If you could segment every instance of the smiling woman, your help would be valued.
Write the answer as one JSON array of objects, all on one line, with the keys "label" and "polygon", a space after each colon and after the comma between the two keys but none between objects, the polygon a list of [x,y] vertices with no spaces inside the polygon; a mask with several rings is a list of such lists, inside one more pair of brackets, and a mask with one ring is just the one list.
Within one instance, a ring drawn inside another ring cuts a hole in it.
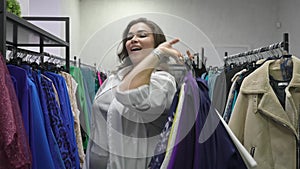
[{"label": "smiling woman", "polygon": [[[141,18],[134,20],[129,23],[123,33],[122,39],[123,37],[122,44],[122,48],[120,52],[118,54],[120,61],[124,61],[125,58],[129,56],[127,47],[126,46],[127,43],[131,42],[131,39],[135,37],[133,36],[136,35],[141,39],[151,36],[153,39],[154,40],[153,45],[155,45],[151,48],[155,48],[160,44],[166,41],[166,38],[163,32],[159,26],[155,23],[151,21],[144,18]],[[132,31],[136,31],[137,32],[132,32]]]},{"label": "smiling woman", "polygon": [[151,52],[154,48],[154,39],[151,29],[144,23],[140,22],[132,26],[130,29],[126,39],[126,50],[128,51],[128,55],[133,65],[137,65],[142,59],[151,53]]},{"label": "smiling woman", "polygon": [[144,18],[140,18],[130,22],[123,33],[123,39],[121,43],[121,49],[118,54],[119,58],[123,64],[118,69],[118,71],[113,74],[106,80],[97,93],[93,105],[90,142],[87,151],[87,159],[84,166],[91,169],[96,168],[115,168],[119,169],[130,168],[147,168],[150,159],[153,155],[155,146],[157,142],[165,121],[173,98],[176,91],[176,83],[174,77],[166,71],[158,71],[157,67],[162,61],[164,57],[181,57],[181,53],[171,46],[180,41],[176,39],[167,42],[165,37],[162,31],[157,24]]}]

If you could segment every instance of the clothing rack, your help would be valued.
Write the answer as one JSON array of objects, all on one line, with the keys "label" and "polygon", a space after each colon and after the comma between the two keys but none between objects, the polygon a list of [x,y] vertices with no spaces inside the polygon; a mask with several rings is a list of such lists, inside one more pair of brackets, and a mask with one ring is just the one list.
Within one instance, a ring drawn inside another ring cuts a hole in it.
[{"label": "clothing rack", "polygon": [[[8,45],[7,47],[6,45],[6,49],[11,51],[15,53],[15,52],[17,53],[30,54],[28,55],[40,56],[40,60],[42,57],[44,60],[44,56],[46,56],[50,58],[46,61],[49,61],[51,59],[63,61],[65,61],[65,59],[58,56],[53,55],[46,52],[41,53],[25,49],[19,48],[15,48],[12,46]],[[45,63],[43,62],[45,61],[41,62],[41,63]]]},{"label": "clothing rack", "polygon": [[[203,64],[205,67],[204,58],[205,58],[204,55],[204,49],[205,48],[201,47],[201,61],[199,57],[200,57],[199,54],[200,56],[199,52],[193,54],[193,58],[194,57],[191,61],[194,68],[201,69]],[[187,58],[186,61],[188,61],[191,59]]]},{"label": "clothing rack", "polygon": [[78,60],[79,65],[77,66],[81,67],[81,65],[85,66],[86,67],[93,68],[91,69],[96,69],[96,63],[94,63],[94,66],[84,63],[82,63],[80,57]]},{"label": "clothing rack", "polygon": [[[95,62],[93,66],[85,63],[82,63],[80,57],[78,60],[78,67],[81,68],[79,67],[84,66],[90,68],[94,70],[98,70],[96,68],[96,64]],[[77,58],[78,57],[74,56],[74,61],[69,61],[72,62],[76,67],[77,65]]]},{"label": "clothing rack", "polygon": [[[202,62],[204,66],[206,66],[205,63],[204,48],[202,46],[201,51],[201,64]],[[198,61],[198,65],[199,67],[199,63]],[[202,64],[201,65],[202,67]]]},{"label": "clothing rack", "polygon": [[281,48],[287,53],[289,53],[289,35],[288,33],[284,33],[283,36],[283,41],[281,42],[275,43],[268,46],[263,47],[255,49],[240,53],[228,56],[228,54],[226,51],[225,54],[224,60],[225,64],[229,61],[227,60],[232,60],[238,58],[244,57],[246,56],[253,55],[265,52],[270,51]]},{"label": "clothing rack", "polygon": [[6,52],[7,50],[10,51],[15,54],[18,53],[28,54],[36,56],[40,56],[40,57],[44,54],[37,52],[28,50],[20,48],[16,48],[10,45],[7,45],[6,48]]},{"label": "clothing rack", "polygon": [[[14,58],[10,58],[6,61],[9,63],[20,65],[21,64],[29,64],[34,67],[32,68],[39,69],[45,71],[66,71],[65,67],[58,64],[58,63],[63,62],[65,62],[65,59],[51,54],[44,52],[45,53],[41,53],[29,50],[18,48],[16,49],[12,46],[6,46],[7,50],[10,51],[15,54],[16,52],[18,56]],[[43,57],[48,57],[47,61],[41,62],[41,58],[45,58]],[[56,61],[58,60],[59,62],[57,63]],[[39,62],[36,61],[39,59]]]},{"label": "clothing rack", "polygon": [[[0,0],[0,44],[1,42],[0,49],[0,53],[2,53],[3,57],[6,58],[6,46],[9,45],[14,46],[12,47],[16,49],[19,47],[39,47],[39,51],[41,58],[41,62],[43,62],[43,56],[45,55],[44,51],[44,47],[64,47],[65,51],[66,71],[69,72],[70,52],[70,43],[69,45],[70,37],[70,26],[69,17],[25,17],[21,18],[11,13],[6,11],[6,0]],[[34,21],[61,21],[65,22],[65,41],[48,32],[44,30],[29,22],[29,20]],[[37,41],[33,42],[22,42],[22,37],[28,38],[29,37]],[[16,56],[16,53],[13,53],[14,57]],[[22,34],[19,33],[22,32]],[[18,51],[14,50],[12,51]]]}]

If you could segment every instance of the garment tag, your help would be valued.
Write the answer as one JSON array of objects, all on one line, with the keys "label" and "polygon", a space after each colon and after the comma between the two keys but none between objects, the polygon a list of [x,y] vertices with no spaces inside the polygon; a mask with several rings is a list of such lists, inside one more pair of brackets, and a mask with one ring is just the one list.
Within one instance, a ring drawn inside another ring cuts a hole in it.
[{"label": "garment tag", "polygon": [[278,85],[280,87],[284,86],[288,86],[288,82],[279,82]]}]

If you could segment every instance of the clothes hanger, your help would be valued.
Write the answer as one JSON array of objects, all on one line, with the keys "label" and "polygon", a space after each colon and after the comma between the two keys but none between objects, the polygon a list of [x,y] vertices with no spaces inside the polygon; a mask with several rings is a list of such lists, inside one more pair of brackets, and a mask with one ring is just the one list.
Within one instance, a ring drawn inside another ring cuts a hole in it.
[{"label": "clothes hanger", "polygon": [[9,55],[9,60],[8,64],[17,65],[15,66],[20,66],[22,64],[23,58],[19,57],[20,55],[20,53],[14,53],[17,51],[12,50],[10,54]]}]

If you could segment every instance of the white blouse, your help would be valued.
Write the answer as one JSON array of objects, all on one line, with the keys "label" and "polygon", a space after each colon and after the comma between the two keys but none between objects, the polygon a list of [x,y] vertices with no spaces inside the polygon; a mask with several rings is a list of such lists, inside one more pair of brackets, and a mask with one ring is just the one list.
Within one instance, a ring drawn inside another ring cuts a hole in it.
[{"label": "white blouse", "polygon": [[169,109],[176,91],[176,85],[175,78],[167,72],[163,71],[156,71],[152,73],[149,85],[144,85],[134,89],[122,92],[118,90],[118,86],[123,78],[133,68],[129,66],[121,70],[116,74],[112,75],[105,81],[96,94],[93,105],[93,110],[91,120],[91,132],[89,145],[87,151],[87,159],[85,167],[91,168],[103,168],[114,169],[135,168],[142,169],[147,168],[150,159],[153,155],[155,147],[158,141],[160,133],[167,119]]}]

